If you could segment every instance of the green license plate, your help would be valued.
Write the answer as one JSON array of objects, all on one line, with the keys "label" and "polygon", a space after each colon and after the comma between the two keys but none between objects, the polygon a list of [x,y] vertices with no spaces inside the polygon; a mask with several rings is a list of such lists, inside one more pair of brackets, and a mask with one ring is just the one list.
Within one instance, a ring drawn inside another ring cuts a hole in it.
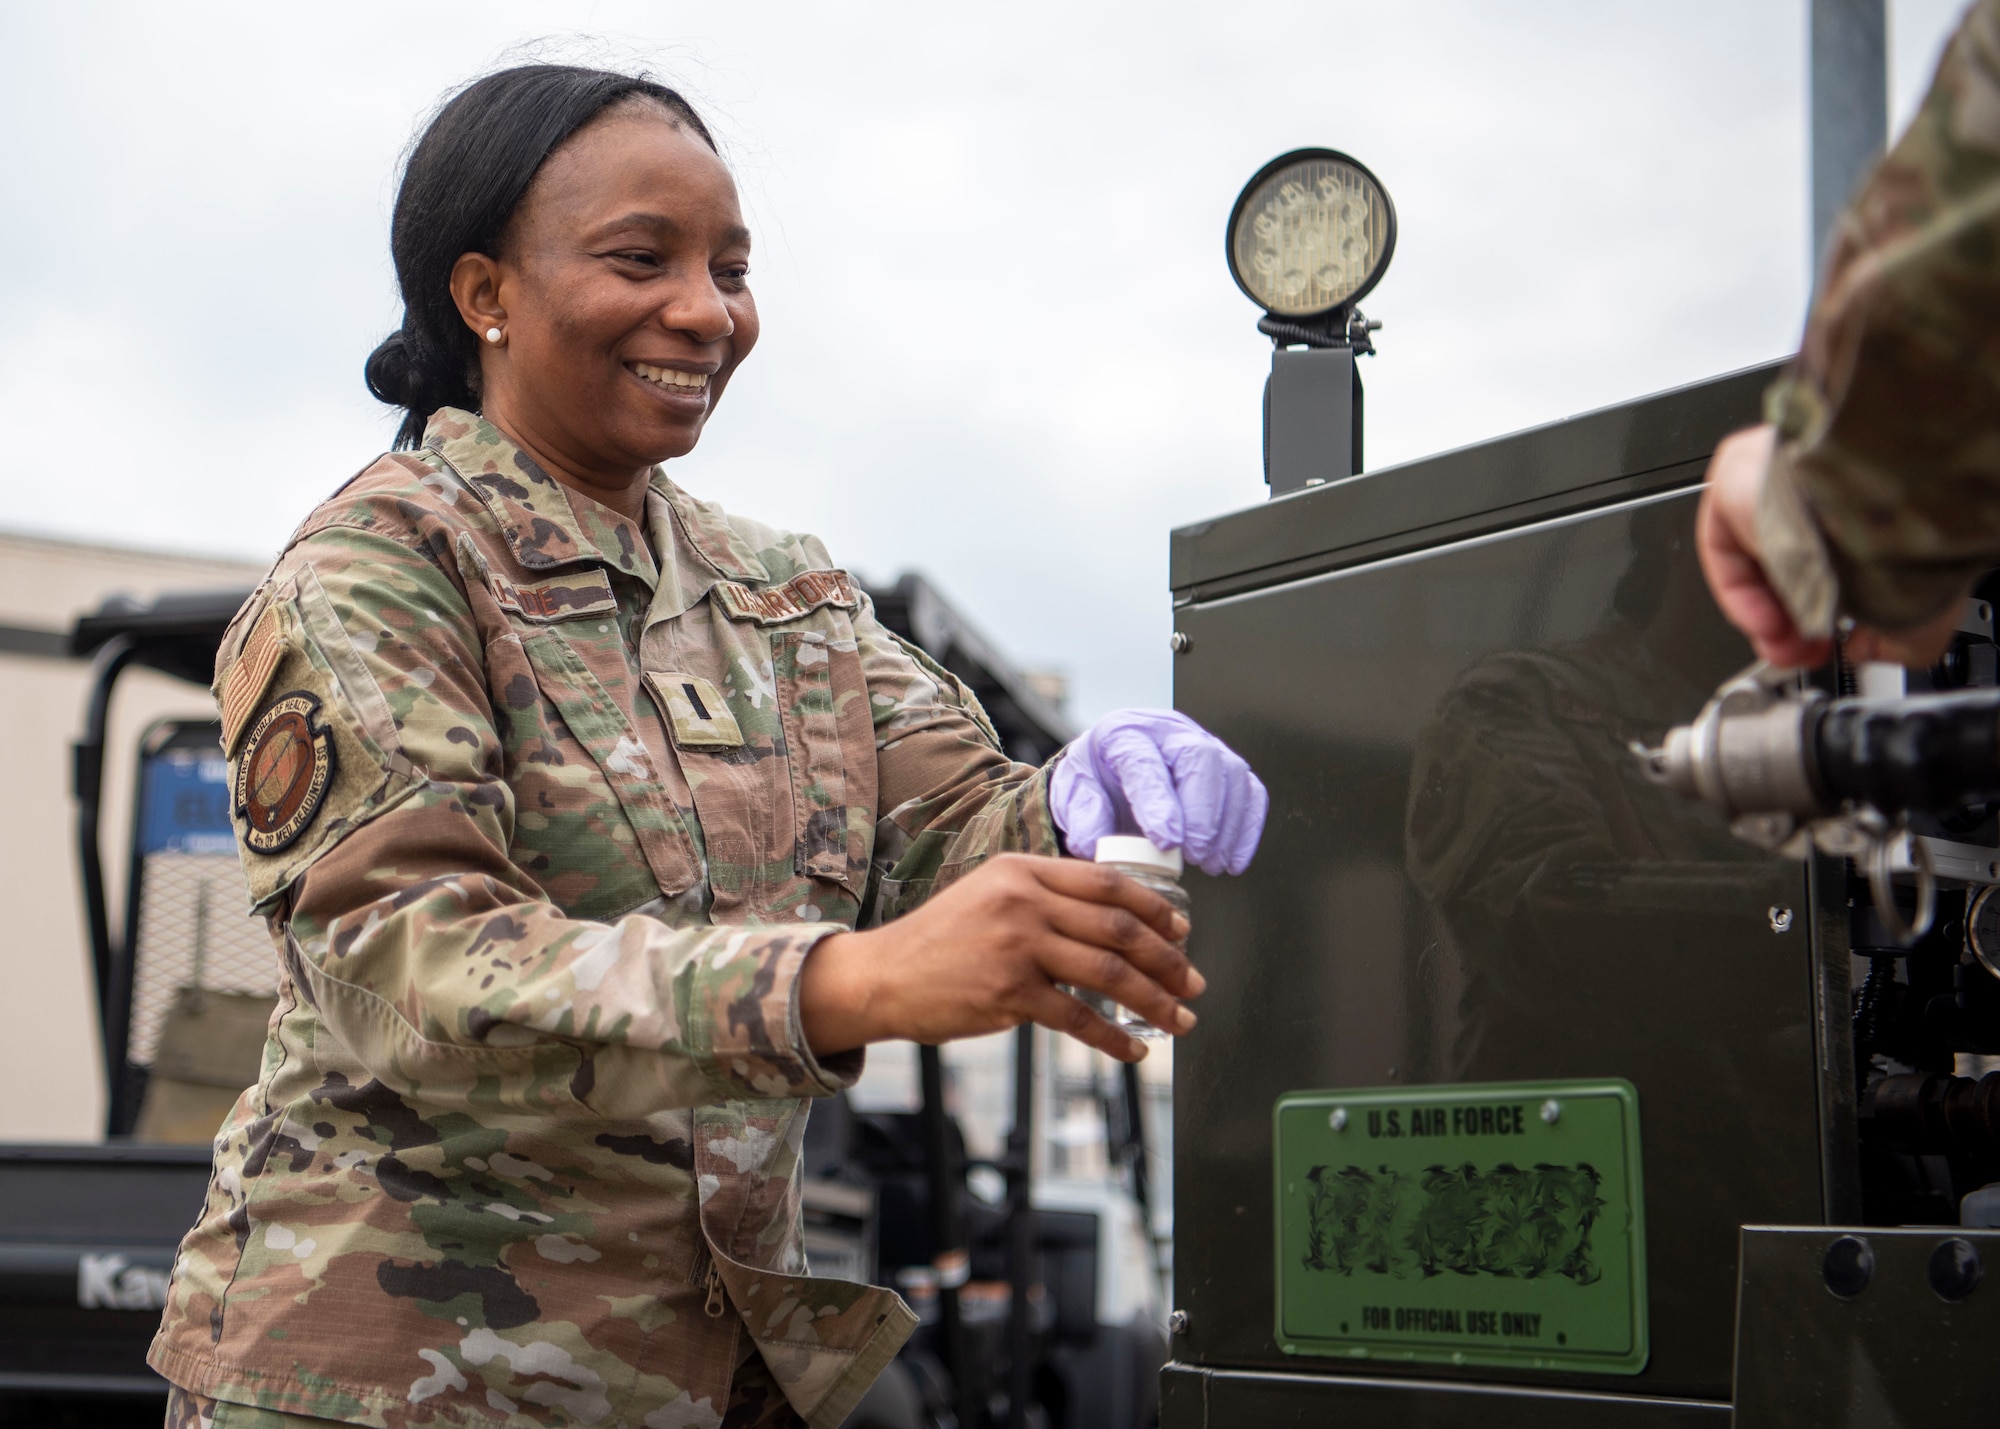
[{"label": "green license plate", "polygon": [[1300,1092],[1281,1097],[1274,1108],[1277,1269],[1276,1338],[1284,1352],[1377,1361],[1422,1361],[1634,1374],[1648,1358],[1641,1159],[1636,1091],[1627,1081],[1601,1080]]}]

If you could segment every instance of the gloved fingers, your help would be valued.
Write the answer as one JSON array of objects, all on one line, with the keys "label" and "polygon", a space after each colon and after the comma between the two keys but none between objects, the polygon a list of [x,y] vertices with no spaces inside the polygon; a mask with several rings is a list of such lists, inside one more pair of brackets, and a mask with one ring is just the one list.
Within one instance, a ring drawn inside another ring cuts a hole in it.
[{"label": "gloved fingers", "polygon": [[1063,789],[1051,788],[1052,799],[1072,853],[1087,857],[1099,837],[1136,826],[1150,841],[1163,848],[1181,848],[1189,861],[1209,874],[1242,873],[1256,850],[1268,810],[1268,793],[1241,757],[1187,716],[1171,710],[1120,710],[1103,718],[1084,736],[1070,759],[1096,773],[1096,786],[1086,798],[1083,782],[1062,800]]},{"label": "gloved fingers", "polygon": [[1100,838],[1115,832],[1117,827],[1116,809],[1087,763],[1072,754],[1059,765],[1051,780],[1050,805],[1062,836],[1064,846],[1073,858],[1091,859]]},{"label": "gloved fingers", "polygon": [[1205,795],[1213,810],[1203,827],[1201,848],[1190,847],[1190,855],[1205,872],[1215,875],[1228,871],[1241,871],[1232,867],[1249,818],[1258,814],[1258,822],[1251,827],[1262,829],[1257,800],[1263,797],[1262,788],[1246,762],[1221,742],[1209,736],[1203,771]]},{"label": "gloved fingers", "polygon": [[1269,808],[1269,794],[1261,781],[1245,762],[1231,793],[1225,829],[1217,841],[1217,855],[1224,868],[1220,870],[1204,869],[1209,872],[1225,871],[1232,875],[1239,875],[1247,869],[1259,844]]},{"label": "gloved fingers", "polygon": [[1149,733],[1131,727],[1108,730],[1097,743],[1095,763],[1114,780],[1142,834],[1160,848],[1181,848],[1185,839],[1185,823],[1173,776],[1161,750]]},{"label": "gloved fingers", "polygon": [[1268,810],[1268,793],[1247,762],[1221,741],[1190,723],[1190,736],[1170,741],[1169,757],[1177,782],[1187,827],[1186,853],[1190,861],[1210,875],[1243,873],[1257,847]]},{"label": "gloved fingers", "polygon": [[1229,803],[1238,768],[1248,771],[1242,760],[1213,737],[1195,728],[1192,737],[1170,739],[1166,753],[1182,811],[1185,835],[1184,852],[1189,860],[1210,873],[1219,870],[1223,845],[1219,842],[1229,810]]}]

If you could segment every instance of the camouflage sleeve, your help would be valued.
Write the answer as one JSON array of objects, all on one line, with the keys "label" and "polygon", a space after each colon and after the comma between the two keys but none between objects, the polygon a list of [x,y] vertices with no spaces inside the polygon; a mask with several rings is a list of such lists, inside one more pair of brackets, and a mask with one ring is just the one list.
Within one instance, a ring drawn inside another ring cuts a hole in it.
[{"label": "camouflage sleeve", "polygon": [[2000,560],[2000,0],[1979,0],[1952,39],[1918,114],[1843,214],[1797,359],[1766,402],[1781,440],[1764,488],[1758,523],[1768,572],[1803,631],[1823,635],[1841,610],[1883,629],[1907,629],[1943,609],[1980,571]]},{"label": "camouflage sleeve", "polygon": [[882,625],[865,600],[854,621],[873,716],[878,762],[877,821],[869,885],[861,922],[868,927],[899,915],[997,853],[1018,852],[1054,856],[1061,854],[1058,832],[1048,808],[1048,770],[1009,761],[984,710],[966,687],[932,658]]},{"label": "camouflage sleeve", "polygon": [[[241,819],[238,834],[255,896],[282,919],[291,974],[332,1033],[394,1091],[507,1105],[536,1113],[630,1117],[718,1100],[830,1094],[859,1075],[858,1055],[817,1061],[806,1047],[797,1006],[798,972],[809,949],[836,926],[674,928],[644,913],[605,923],[568,919],[508,853],[517,810],[484,674],[485,650],[449,554],[355,529],[333,528],[306,537],[278,567],[269,600],[222,681],[226,734],[239,767],[252,740],[229,732],[250,718],[231,711],[248,661],[258,692],[302,692],[332,735],[336,780],[308,837],[267,857],[255,851]],[[249,709],[271,708],[271,694],[252,694]],[[623,855],[607,832],[607,857]]]}]

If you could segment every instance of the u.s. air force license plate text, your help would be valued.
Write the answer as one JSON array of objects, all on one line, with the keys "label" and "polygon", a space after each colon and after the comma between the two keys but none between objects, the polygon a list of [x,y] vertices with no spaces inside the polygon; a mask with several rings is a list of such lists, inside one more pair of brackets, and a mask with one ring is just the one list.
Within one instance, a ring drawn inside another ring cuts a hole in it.
[{"label": "u.s. air force license plate text", "polygon": [[1280,1097],[1274,1109],[1277,1252],[1276,1336],[1284,1352],[1378,1361],[1426,1361],[1636,1374],[1648,1359],[1642,1181],[1636,1092],[1627,1081],[1605,1080],[1299,1092]]}]

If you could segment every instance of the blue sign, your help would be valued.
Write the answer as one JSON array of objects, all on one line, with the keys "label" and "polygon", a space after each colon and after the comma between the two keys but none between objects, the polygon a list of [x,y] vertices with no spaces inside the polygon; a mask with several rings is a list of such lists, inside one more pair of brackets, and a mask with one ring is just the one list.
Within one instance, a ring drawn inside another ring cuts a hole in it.
[{"label": "blue sign", "polygon": [[229,817],[229,780],[227,763],[217,754],[176,748],[146,760],[142,767],[141,825],[139,844],[141,856],[162,852],[210,854],[234,852],[236,841]]}]

